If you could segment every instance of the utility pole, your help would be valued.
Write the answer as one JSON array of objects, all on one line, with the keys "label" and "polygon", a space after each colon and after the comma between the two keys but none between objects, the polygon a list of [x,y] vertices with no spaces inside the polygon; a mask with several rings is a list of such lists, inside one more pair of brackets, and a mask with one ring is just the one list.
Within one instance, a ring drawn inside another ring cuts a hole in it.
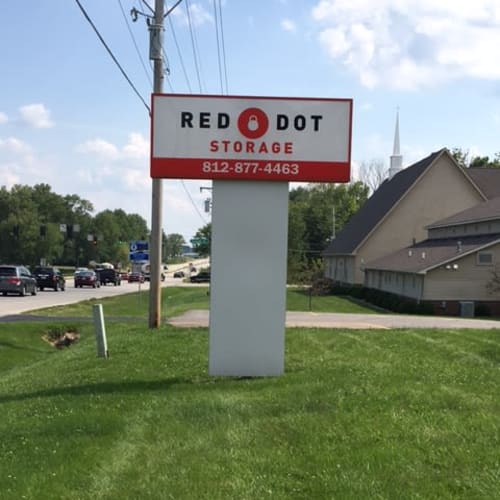
[{"label": "utility pole", "polygon": [[[160,278],[162,259],[162,220],[163,188],[162,179],[152,179],[152,206],[151,227],[150,250],[150,284],[149,307],[149,328],[159,328],[161,321],[161,282]],[[164,0],[155,0],[155,5],[154,18],[149,26],[150,36],[150,58],[154,63],[154,93],[163,93],[163,87],[164,70],[163,65],[163,38]]]}]

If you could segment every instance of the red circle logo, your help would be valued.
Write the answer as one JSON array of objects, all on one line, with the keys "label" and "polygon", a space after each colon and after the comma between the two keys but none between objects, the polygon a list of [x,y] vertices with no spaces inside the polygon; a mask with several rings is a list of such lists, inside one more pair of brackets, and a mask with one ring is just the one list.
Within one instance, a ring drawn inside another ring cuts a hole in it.
[{"label": "red circle logo", "polygon": [[248,108],[241,112],[238,118],[238,129],[242,135],[250,139],[254,139],[262,137],[267,131],[269,127],[269,120],[265,112],[258,108]]}]

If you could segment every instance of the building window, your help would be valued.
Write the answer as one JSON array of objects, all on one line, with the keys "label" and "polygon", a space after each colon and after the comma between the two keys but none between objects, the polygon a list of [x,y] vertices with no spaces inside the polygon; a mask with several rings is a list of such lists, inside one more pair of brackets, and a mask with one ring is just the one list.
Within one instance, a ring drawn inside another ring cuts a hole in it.
[{"label": "building window", "polygon": [[493,254],[490,252],[478,252],[477,255],[477,264],[480,265],[492,265],[493,263]]}]

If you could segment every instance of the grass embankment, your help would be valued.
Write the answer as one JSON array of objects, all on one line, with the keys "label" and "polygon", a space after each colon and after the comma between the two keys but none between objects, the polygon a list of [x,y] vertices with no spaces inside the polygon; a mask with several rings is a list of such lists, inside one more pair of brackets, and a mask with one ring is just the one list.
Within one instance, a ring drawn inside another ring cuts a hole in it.
[{"label": "grass embankment", "polygon": [[[117,317],[147,317],[149,304],[149,291],[136,291],[129,294],[102,299],[94,299],[66,306],[43,309],[33,312],[34,314],[47,315],[58,317],[88,317],[91,313],[92,304],[102,303],[106,316]],[[294,311],[305,311],[349,313],[362,313],[367,314],[377,312],[367,307],[363,306],[346,298],[334,296],[309,296],[308,291],[298,288],[287,288],[287,310]],[[209,302],[208,287],[204,286],[197,287],[176,287],[162,288],[162,314],[167,317],[174,317],[188,310],[209,308]]]},{"label": "grass embankment", "polygon": [[207,375],[208,330],[166,328],[150,332],[140,322],[107,324],[110,359],[97,359],[91,323],[78,324],[81,342],[58,352],[40,339],[50,325],[44,323],[0,324],[0,490],[2,499],[257,499],[340,499],[381,498],[500,499],[500,397],[500,333],[496,331],[377,330],[365,331],[290,329],[286,336],[286,371],[283,377],[255,379],[212,378]]}]

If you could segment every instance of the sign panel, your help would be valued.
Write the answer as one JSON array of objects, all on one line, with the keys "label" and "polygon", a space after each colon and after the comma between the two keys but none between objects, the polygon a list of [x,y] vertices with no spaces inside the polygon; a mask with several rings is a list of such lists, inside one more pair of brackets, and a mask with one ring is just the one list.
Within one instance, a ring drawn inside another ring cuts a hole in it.
[{"label": "sign panel", "polygon": [[133,262],[144,261],[149,261],[149,245],[148,241],[142,240],[136,240],[138,241],[133,241],[129,243],[129,260]]},{"label": "sign panel", "polygon": [[232,179],[275,181],[347,182],[350,178],[352,111],[352,99],[337,99],[213,96],[169,94],[153,94],[152,99],[151,153],[151,177],[156,178]]},{"label": "sign panel", "polygon": [[149,261],[149,252],[145,252],[139,251],[137,252],[130,252],[129,255],[129,260],[133,262],[144,261]]},{"label": "sign panel", "polygon": [[149,249],[149,245],[148,241],[142,240],[136,240],[138,241],[133,241],[129,243],[129,250],[132,254],[132,252],[137,252],[148,251]]}]

